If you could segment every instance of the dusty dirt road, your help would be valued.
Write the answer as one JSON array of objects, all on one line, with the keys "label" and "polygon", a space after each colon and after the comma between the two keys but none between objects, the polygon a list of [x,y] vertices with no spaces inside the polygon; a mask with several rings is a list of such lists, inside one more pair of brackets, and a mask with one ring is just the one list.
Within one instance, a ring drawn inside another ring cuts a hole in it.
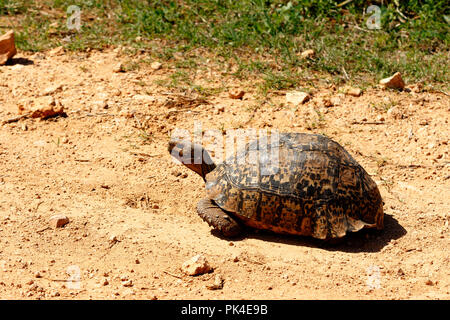
[{"label": "dusty dirt road", "polygon": [[[311,89],[312,100],[296,108],[286,103],[283,92],[271,93],[264,99],[258,95],[251,80],[240,83],[218,68],[205,65],[194,80],[197,84],[220,89],[203,101],[193,93],[183,94],[160,84],[174,70],[167,66],[155,71],[147,65],[125,72],[114,72],[114,66],[128,58],[117,50],[75,54],[19,53],[12,64],[0,67],[0,122],[16,117],[20,105],[27,107],[42,100],[44,95],[52,96],[64,106],[67,116],[45,120],[27,119],[0,125],[0,298],[7,299],[448,299],[450,295],[449,236],[450,203],[449,129],[450,97],[438,92],[400,92],[369,88],[359,98],[346,95],[338,88],[325,84]],[[339,142],[360,162],[378,184],[385,203],[386,222],[384,232],[364,231],[350,235],[339,245],[329,246],[311,239],[252,232],[231,242],[216,236],[196,214],[196,203],[205,193],[201,178],[173,161],[166,150],[170,132],[177,127],[193,133],[194,121],[200,121],[203,129],[268,128],[289,131],[323,133]],[[203,254],[215,270],[211,273],[195,277],[183,275],[180,270],[181,263],[197,254]],[[64,228],[49,228],[49,217],[62,213],[71,220]],[[228,90],[241,88],[247,93],[242,100],[229,99]],[[207,289],[218,273],[225,281],[221,290]]]}]

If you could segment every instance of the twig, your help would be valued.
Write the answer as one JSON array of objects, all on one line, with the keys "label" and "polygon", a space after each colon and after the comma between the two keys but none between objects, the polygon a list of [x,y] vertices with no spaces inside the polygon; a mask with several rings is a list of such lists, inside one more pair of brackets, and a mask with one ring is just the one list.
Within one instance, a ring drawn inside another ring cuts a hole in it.
[{"label": "twig", "polygon": [[365,29],[355,25],[356,26],[352,26],[352,27],[361,31],[368,32],[370,32],[370,30]]},{"label": "twig", "polygon": [[351,122],[351,124],[364,125],[381,125],[386,123],[384,122],[362,122],[355,121]]},{"label": "twig", "polygon": [[[398,8],[397,6],[396,10],[398,14],[399,13],[400,16],[405,19],[408,20],[408,19]],[[406,21],[401,21],[404,22]]]},{"label": "twig", "polygon": [[36,206],[34,210],[34,212],[37,212],[38,209],[41,204],[45,202],[44,201],[40,201]]},{"label": "twig", "polygon": [[347,0],[337,5],[337,7],[341,7],[353,1],[354,0]]},{"label": "twig", "polygon": [[182,279],[182,277],[176,275],[166,271],[164,271],[162,272],[173,277],[180,279]]},{"label": "twig", "polygon": [[156,157],[160,155],[156,154],[150,154],[139,152],[136,152],[132,153],[133,155],[138,156],[152,157]]},{"label": "twig", "polygon": [[52,229],[48,226],[44,228],[36,231],[38,233],[40,233],[49,229]]},{"label": "twig", "polygon": [[[117,115],[106,113],[108,112],[103,112],[105,113],[94,113],[96,114],[91,113],[87,113],[83,115],[76,117],[72,118],[77,120],[80,119],[87,117],[104,116],[110,116],[112,117]],[[77,111],[75,112],[71,112],[74,113],[80,113]]]},{"label": "twig", "polygon": [[69,282],[67,281],[71,282],[69,280],[65,279],[58,279],[44,278],[43,276],[43,279],[45,279],[49,281],[60,282]]},{"label": "twig", "polygon": [[80,162],[89,162],[92,160],[84,159],[74,159],[75,161]]},{"label": "twig", "polygon": [[445,92],[440,90],[435,90],[438,92],[443,94],[447,96],[450,96],[450,94],[449,94]]},{"label": "twig", "polygon": [[22,115],[9,119],[3,121],[2,124],[8,124],[10,123],[17,122],[22,119],[28,118],[29,116],[29,114],[26,114]]},{"label": "twig", "polygon": [[345,67],[342,67],[343,72],[346,79],[349,80],[350,80],[350,79],[345,69]]},{"label": "twig", "polygon": [[[448,162],[445,163],[432,166],[416,164],[405,165],[399,164],[391,164],[392,165],[397,167],[400,168],[405,169],[412,168],[410,169],[421,168],[429,169],[432,168],[442,168],[448,165],[450,163]],[[388,164],[386,165],[390,165],[390,164]]]}]

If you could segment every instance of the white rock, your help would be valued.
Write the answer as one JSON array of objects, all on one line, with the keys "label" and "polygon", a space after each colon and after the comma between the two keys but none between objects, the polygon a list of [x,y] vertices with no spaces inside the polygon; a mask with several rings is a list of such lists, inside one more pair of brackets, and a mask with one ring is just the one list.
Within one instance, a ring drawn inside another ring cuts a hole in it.
[{"label": "white rock", "polygon": [[208,273],[212,271],[212,269],[205,257],[203,255],[199,254],[184,262],[182,266],[181,265],[181,270],[186,274],[192,276],[200,275],[203,274]]},{"label": "white rock", "polygon": [[65,50],[64,51],[64,47],[60,46],[58,47],[57,47],[48,51],[48,54],[51,56],[59,55],[63,54]]},{"label": "white rock", "polygon": [[65,215],[59,214],[61,215],[56,215],[52,216],[49,220],[50,223],[53,227],[58,228],[62,227],[68,223],[69,223],[69,219]]},{"label": "white rock", "polygon": [[206,286],[207,289],[212,290],[219,290],[223,288],[224,279],[223,278],[220,274],[215,275],[215,276],[213,284],[209,285]]},{"label": "white rock", "polygon": [[383,87],[388,88],[400,89],[404,89],[405,85],[400,72],[397,72],[392,76],[388,78],[383,79],[379,82]]},{"label": "white rock", "polygon": [[14,36],[14,32],[15,31],[11,30],[4,34],[4,35],[0,36],[0,65],[1,65],[5,64],[7,60],[13,57],[17,52],[15,46]]},{"label": "white rock", "polygon": [[62,84],[56,84],[58,85],[53,85],[44,89],[43,93],[44,97],[46,95],[50,95],[57,92],[58,91],[62,89]]},{"label": "white rock", "polygon": [[294,92],[290,92],[286,93],[286,102],[289,103],[296,105],[302,104],[306,102],[310,99],[310,95],[308,93],[297,91],[292,91]]},{"label": "white rock", "polygon": [[122,63],[120,62],[116,64],[115,64],[112,69],[113,72],[117,73],[122,72],[124,71],[124,67]]},{"label": "white rock", "polygon": [[304,58],[311,58],[315,55],[315,51],[311,49],[307,49],[309,50],[306,50],[301,53],[301,57]]},{"label": "white rock", "polygon": [[151,68],[154,70],[158,70],[162,68],[162,64],[160,62],[156,61],[151,64]]},{"label": "white rock", "polygon": [[351,87],[345,87],[344,89],[344,93],[352,96],[357,97],[361,96],[362,92],[363,91],[359,88]]}]

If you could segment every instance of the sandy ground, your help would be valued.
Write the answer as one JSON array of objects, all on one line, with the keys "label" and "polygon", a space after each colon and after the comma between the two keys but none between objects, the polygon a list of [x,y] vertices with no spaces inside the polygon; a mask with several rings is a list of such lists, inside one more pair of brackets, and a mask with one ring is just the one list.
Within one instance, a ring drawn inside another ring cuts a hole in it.
[{"label": "sandy ground", "polygon": [[[199,85],[225,89],[202,100],[193,92],[184,93],[162,86],[160,82],[175,70],[166,65],[157,71],[146,65],[129,72],[113,72],[116,63],[130,59],[117,50],[75,54],[19,53],[10,65],[0,67],[0,122],[18,116],[18,106],[28,107],[52,96],[64,106],[67,116],[43,120],[25,119],[0,125],[0,298],[5,299],[446,299],[450,298],[449,229],[450,205],[449,128],[450,108],[449,97],[439,92],[423,92],[414,86],[410,92],[387,91],[370,87],[359,97],[346,96],[340,88],[324,83],[311,90],[312,99],[298,108],[285,103],[284,92],[275,92],[262,99],[254,87],[253,80],[239,83],[224,71],[205,64],[194,80]],[[372,176],[379,186],[385,205],[385,230],[378,232],[368,230],[349,235],[340,245],[326,245],[314,239],[253,232],[232,241],[218,237],[196,214],[196,203],[204,196],[204,185],[200,177],[172,160],[167,151],[167,142],[173,129],[182,127],[193,134],[195,121],[201,122],[202,129],[261,128],[325,134],[342,144]],[[194,277],[185,275],[179,270],[183,262],[197,254],[203,254],[213,268],[214,272]],[[65,214],[71,221],[62,228],[50,228],[49,218],[57,214]],[[218,273],[224,280],[223,288],[218,290],[207,289]],[[242,100],[228,98],[228,90],[243,89],[246,93]],[[146,55],[134,56],[137,61]]]}]

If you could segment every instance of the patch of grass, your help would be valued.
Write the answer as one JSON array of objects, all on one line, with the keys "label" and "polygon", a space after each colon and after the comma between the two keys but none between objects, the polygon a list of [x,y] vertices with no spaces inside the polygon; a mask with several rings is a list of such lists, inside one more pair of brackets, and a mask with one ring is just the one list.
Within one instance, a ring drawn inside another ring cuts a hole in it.
[{"label": "patch of grass", "polygon": [[123,65],[123,71],[128,72],[138,70],[140,67],[140,63],[137,61],[133,61],[129,60],[131,61],[126,61]]},{"label": "patch of grass", "polygon": [[192,90],[196,92],[202,96],[202,97],[206,97],[210,96],[215,95],[223,91],[225,89],[222,87],[218,88],[212,87],[206,87],[199,85],[195,85],[195,84],[191,86]]},{"label": "patch of grass", "polygon": [[191,85],[191,81],[189,73],[183,70],[177,70],[169,76],[170,80],[169,85],[169,87],[179,87],[179,86],[184,84],[187,85]]},{"label": "patch of grass", "polygon": [[[239,69],[233,74],[241,78],[252,76],[263,80],[261,91],[294,87],[312,77],[319,78],[329,74],[335,83],[351,82],[363,84],[372,83],[397,71],[401,71],[408,82],[419,81],[441,83],[444,87],[450,83],[448,70],[449,50],[449,24],[450,10],[447,1],[418,0],[396,1],[384,1],[380,7],[380,29],[369,29],[366,24],[371,13],[365,13],[372,1],[354,0],[342,6],[337,6],[344,1],[312,0],[222,0],[110,0],[106,1],[92,0],[0,0],[0,22],[3,16],[16,18],[13,25],[17,32],[17,41],[19,49],[37,51],[61,44],[71,50],[84,50],[88,48],[102,48],[114,44],[122,44],[128,47],[147,48],[152,56],[161,60],[174,60],[178,69],[195,70],[202,57],[192,57],[176,61],[173,56],[178,52],[185,53],[200,47],[208,49],[218,60],[235,62]],[[66,26],[68,15],[66,11],[69,5],[80,6],[82,27],[80,31],[68,30]],[[178,72],[170,81],[172,85],[189,80]],[[304,59],[298,54],[306,49],[314,49],[315,57]],[[153,44],[154,39],[163,41],[159,47]],[[57,21],[59,26],[56,30],[49,25]]]},{"label": "patch of grass", "polygon": [[28,6],[26,1],[3,0],[0,0],[0,15],[13,15],[22,13],[26,12]]}]

